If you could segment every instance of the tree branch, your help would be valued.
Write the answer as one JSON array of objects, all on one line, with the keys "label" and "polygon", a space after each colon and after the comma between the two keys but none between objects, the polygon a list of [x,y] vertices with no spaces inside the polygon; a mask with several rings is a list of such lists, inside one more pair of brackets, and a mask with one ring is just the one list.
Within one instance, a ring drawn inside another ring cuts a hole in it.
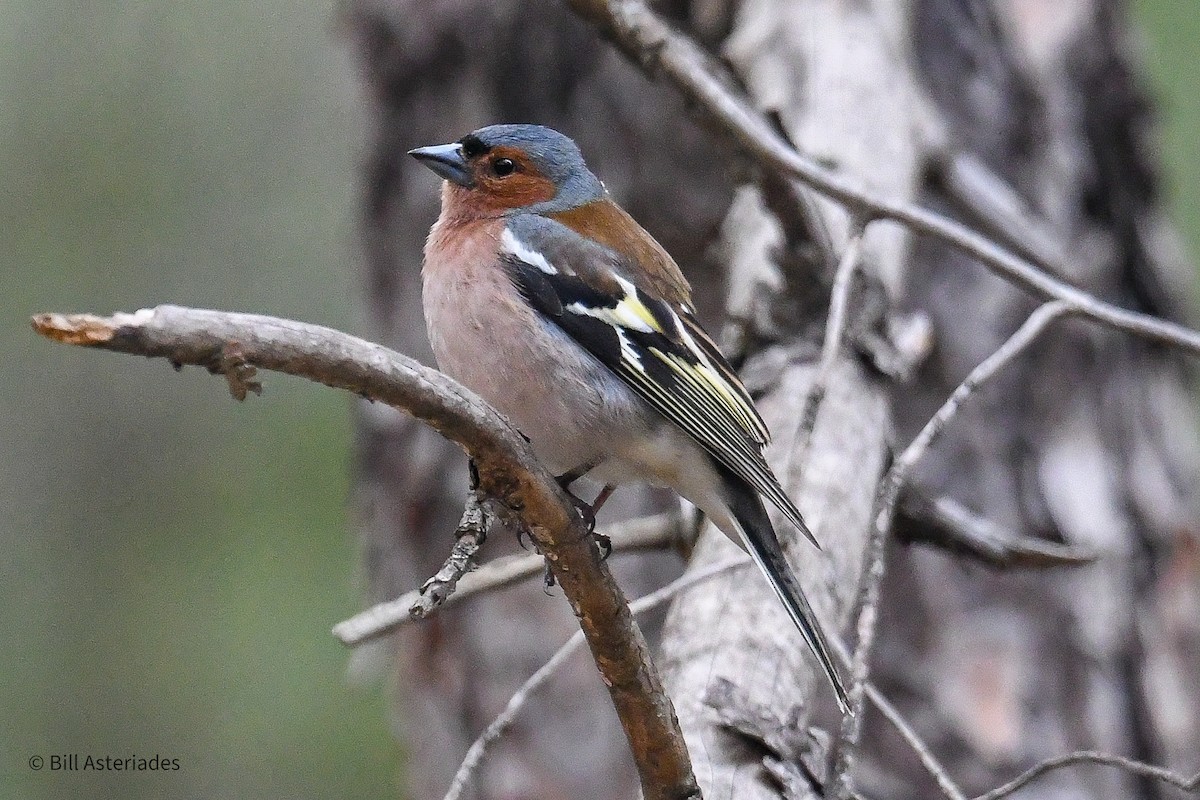
[{"label": "tree branch", "polygon": [[1019,535],[1004,528],[992,520],[979,516],[951,497],[926,498],[910,487],[901,493],[892,530],[898,541],[905,544],[927,544],[957,555],[973,559],[996,569],[1070,567],[1094,563],[1100,555],[1096,552],[1070,545]]},{"label": "tree branch", "polygon": [[441,568],[421,586],[409,609],[411,616],[415,619],[423,618],[440,606],[455,592],[458,582],[469,570],[479,549],[486,540],[492,520],[486,505],[487,501],[476,488],[471,488],[463,514],[455,533],[455,542],[449,555]]},{"label": "tree branch", "polygon": [[537,460],[524,437],[485,402],[448,377],[384,347],[328,328],[270,317],[167,306],[111,316],[41,314],[32,319],[35,331],[59,342],[171,360],[172,365],[195,364],[227,377],[235,393],[247,387],[256,367],[280,371],[353,392],[403,410],[424,421],[468,452],[478,467],[480,490],[514,511],[526,525],[575,611],[629,740],[646,798],[654,800],[678,800],[700,796],[676,717],[642,635],[619,589],[570,499]]},{"label": "tree branch", "polygon": [[1012,794],[1031,782],[1050,772],[1063,767],[1079,764],[1096,764],[1116,767],[1132,774],[1153,779],[1169,784],[1189,793],[1200,793],[1200,772],[1188,778],[1167,769],[1124,757],[1107,753],[1092,751],[1078,751],[1045,760],[1032,767],[1013,780],[997,788],[976,797],[972,800],[998,800]]},{"label": "tree branch", "polygon": [[849,309],[853,279],[858,269],[866,227],[865,223],[856,220],[852,223],[850,235],[836,270],[830,298],[830,305],[818,369],[804,403],[800,423],[797,427],[792,444],[787,455],[789,465],[794,461],[804,469],[820,407],[826,395],[830,378],[840,357],[849,321]]},{"label": "tree branch", "polygon": [[[1054,321],[1075,311],[1074,307],[1064,301],[1052,301],[1042,305],[993,353],[973,369],[896,459],[881,482],[876,503],[874,521],[867,553],[867,566],[860,592],[859,609],[856,625],[857,639],[852,665],[851,705],[856,712],[861,712],[864,690],[869,670],[869,660],[875,637],[880,589],[885,570],[886,539],[891,528],[900,491],[912,469],[975,391],[1016,358]],[[847,795],[850,766],[852,762],[851,747],[857,743],[862,723],[862,713],[844,716],[839,738],[835,748],[842,796]]]},{"label": "tree branch", "polygon": [[[457,800],[481,762],[489,746],[507,730],[531,695],[549,680],[568,658],[576,652],[584,641],[581,633],[576,632],[512,695],[502,711],[473,742],[455,776],[444,800]],[[629,607],[633,614],[641,614],[667,601],[685,589],[737,567],[750,566],[752,562],[747,557],[740,557],[682,576],[664,587],[632,602]]]},{"label": "tree branch", "polygon": [[[871,681],[867,680],[864,684],[864,694],[892,725],[917,756],[922,765],[937,784],[948,800],[967,800],[966,796],[934,754],[929,746],[912,727],[901,713]],[[831,647],[844,667],[853,668],[853,658],[841,640],[835,637],[831,641]],[[842,781],[841,786],[834,788],[851,789]],[[854,796],[854,792],[846,791],[849,796]]]},{"label": "tree branch", "polygon": [[[990,520],[976,515],[949,497],[929,499],[910,489],[905,489],[898,502],[894,532],[901,544],[926,544],[998,569],[1080,566],[1096,561],[1098,554],[1075,547],[1016,535]],[[499,557],[450,580],[436,576],[420,588],[372,606],[335,626],[331,633],[347,646],[356,647],[386,635],[410,623],[422,620],[442,607],[451,606],[487,592],[502,589],[543,573],[546,560],[538,554]],[[609,538],[616,554],[675,548],[686,540],[683,522],[677,513],[669,512],[600,527],[599,533]],[[426,587],[434,581],[450,590],[434,603]]]},{"label": "tree branch", "polygon": [[[978,516],[948,497],[929,499],[907,488],[898,502],[894,533],[902,544],[926,544],[997,569],[1079,566],[1094,562],[1098,554],[1070,546],[1016,535],[986,518]],[[381,602],[336,625],[331,632],[346,646],[355,647],[386,635],[410,623],[422,620],[442,607],[451,606],[487,592],[502,589],[543,573],[546,560],[539,554],[500,557],[452,578],[441,577],[447,566],[423,586],[391,600]],[[609,538],[615,554],[674,548],[685,542],[686,537],[682,520],[677,513],[669,512],[600,527],[599,533]],[[434,581],[449,590],[433,601],[427,587]]]},{"label": "tree branch", "polygon": [[854,215],[868,222],[883,219],[896,221],[919,233],[933,236],[969,254],[994,273],[1042,298],[1056,300],[1104,325],[1200,354],[1200,333],[1169,321],[1115,306],[1055,277],[969,227],[920,206],[879,197],[796,151],[734,87],[734,79],[688,37],[672,29],[640,0],[567,0],[569,7],[594,25],[652,78],[665,78],[685,100],[762,168],[793,177],[846,207]]},{"label": "tree branch", "polygon": [[[916,205],[877,196],[799,154],[739,92],[728,72],[685,36],[671,29],[640,0],[568,0],[568,5],[595,26],[652,77],[672,85],[703,118],[718,129],[771,176],[790,176],[842,205],[852,216],[868,222],[887,218],[956,247],[1004,279],[1050,302],[1040,308],[1002,348],[978,366],[902,455],[880,486],[858,623],[859,647],[855,654],[856,703],[860,708],[869,652],[873,640],[879,584],[884,569],[883,544],[894,519],[898,494],[909,472],[972,391],[1026,347],[1052,321],[1066,314],[1076,314],[1117,330],[1173,346],[1194,354],[1200,353],[1200,333],[1168,321],[1115,306],[1049,273],[1035,262],[1047,260],[1045,247],[1010,249],[960,223]],[[857,738],[859,722],[848,718],[843,733],[849,741]],[[1017,254],[1032,248],[1033,259]],[[847,762],[838,764],[844,778]],[[838,788],[852,795],[847,783]],[[1062,553],[1049,553],[1052,560]]]},{"label": "tree branch", "polygon": [[965,403],[979,388],[1029,347],[1051,323],[1065,316],[1082,312],[1068,302],[1055,300],[1038,307],[1004,343],[969,373],[896,459],[884,484],[895,483],[895,488],[888,491],[892,496],[886,508],[890,516],[900,485],[904,484],[916,463],[921,459]]},{"label": "tree branch", "polygon": [[914,752],[927,772],[934,780],[948,800],[967,800],[966,796],[934,754],[929,746],[911,726],[901,713],[873,683],[867,681],[864,688],[866,696],[892,725]]},{"label": "tree branch", "polygon": [[474,741],[468,750],[445,795],[443,800],[458,800],[469,784],[490,745],[501,737],[510,726],[531,695],[549,680],[553,675],[585,642],[581,631],[577,631],[536,671],[513,694],[501,712]]},{"label": "tree branch", "polygon": [[[347,646],[357,646],[392,632],[408,623],[422,619],[438,608],[458,603],[479,594],[503,588],[542,573],[546,562],[539,553],[498,558],[460,576],[453,591],[432,607],[425,605],[425,589],[413,590],[395,599],[379,603],[340,623],[333,628],[333,635]],[[681,541],[683,537],[682,525],[678,514],[665,513],[602,527],[598,532],[610,538],[614,553],[663,549]]]}]

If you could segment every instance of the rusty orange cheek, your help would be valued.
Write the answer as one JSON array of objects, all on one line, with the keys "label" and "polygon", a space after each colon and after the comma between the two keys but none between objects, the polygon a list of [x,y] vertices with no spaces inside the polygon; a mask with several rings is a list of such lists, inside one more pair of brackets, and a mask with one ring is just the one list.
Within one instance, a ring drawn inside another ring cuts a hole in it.
[{"label": "rusty orange cheek", "polygon": [[500,206],[510,208],[518,208],[549,200],[555,196],[556,190],[552,182],[542,176],[519,172],[505,177],[488,176],[480,182],[481,188]]}]

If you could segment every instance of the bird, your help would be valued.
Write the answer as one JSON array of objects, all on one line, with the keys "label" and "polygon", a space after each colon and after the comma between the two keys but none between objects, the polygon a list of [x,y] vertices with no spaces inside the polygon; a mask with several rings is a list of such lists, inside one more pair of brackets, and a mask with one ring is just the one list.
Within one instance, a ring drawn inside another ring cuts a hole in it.
[{"label": "bird", "polygon": [[757,563],[827,677],[843,712],[849,713],[848,696],[817,618],[786,560],[763,499],[770,501],[788,522],[819,548],[801,513],[783,489],[762,453],[771,436],[745,387],[697,319],[688,282],[668,252],[613,200],[572,139],[551,128],[528,123],[485,126],[449,144],[418,147],[408,153],[442,178],[441,211],[426,240],[422,273],[422,300],[428,336],[439,369],[488,401],[526,436],[540,461],[559,476],[564,489],[585,473],[605,486],[591,507],[596,510],[616,485],[634,481],[669,487],[696,506]]}]

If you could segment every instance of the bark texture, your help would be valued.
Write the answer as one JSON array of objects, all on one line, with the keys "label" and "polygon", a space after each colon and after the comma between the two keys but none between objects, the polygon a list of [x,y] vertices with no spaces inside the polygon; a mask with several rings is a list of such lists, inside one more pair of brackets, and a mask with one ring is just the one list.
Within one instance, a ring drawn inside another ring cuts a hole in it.
[{"label": "bark texture", "polygon": [[[885,595],[877,671],[883,688],[914,718],[968,792],[984,792],[1018,769],[1063,750],[1103,749],[1191,769],[1200,720],[1195,623],[1181,630],[1170,604],[1183,602],[1179,575],[1187,573],[1193,603],[1199,579],[1195,569],[1197,439],[1184,374],[1169,353],[1076,320],[1061,327],[977,397],[918,471],[920,484],[1027,534],[1094,547],[1105,555],[1094,567],[1046,573],[997,573],[922,550],[897,550]],[[963,4],[919,0],[913,18],[913,57],[957,151],[978,159],[1014,187],[1017,201],[1039,222],[1055,271],[1099,296],[1135,308],[1178,318],[1190,306],[1187,272],[1158,208],[1148,101],[1138,80],[1124,4],[1086,2]],[[1016,327],[1033,306],[1027,298],[943,247],[924,242],[915,253],[903,302],[932,316],[938,349],[915,382],[895,395],[900,439],[906,441],[954,383]],[[1025,791],[1024,797],[1159,797],[1166,790],[1116,770],[1061,770]],[[981,225],[969,183],[934,175],[926,197],[945,211]],[[904,775],[912,790],[930,790],[915,765]],[[895,746],[879,748],[877,767],[894,763]]]},{"label": "bark texture", "polygon": [[[885,463],[892,426],[886,384],[847,347],[831,377],[807,451],[797,430],[815,373],[814,348],[795,347],[807,341],[818,346],[830,279],[828,266],[845,247],[851,223],[843,209],[825,200],[815,204],[806,227],[788,232],[776,222],[761,191],[746,188],[739,196],[724,227],[725,250],[734,256],[735,317],[775,320],[774,327],[756,323],[748,341],[780,340],[748,363],[749,373],[767,394],[758,402],[776,438],[768,456],[825,549],[819,554],[777,521],[777,532],[787,543],[792,562],[829,630],[840,630],[856,596],[871,525],[873,500]],[[807,785],[805,770],[823,775],[821,741],[804,736],[814,708],[832,707],[829,687],[814,678],[811,661],[767,587],[754,572],[741,572],[694,590],[672,607],[663,638],[664,671],[692,752],[694,770],[708,798],[778,798],[781,785]],[[918,191],[920,103],[908,72],[894,69],[893,44],[904,40],[899,18],[880,18],[861,5],[832,0],[799,4],[780,0],[751,0],[740,7],[724,51],[759,106],[773,113],[798,149],[845,170],[873,188],[897,199],[913,199]],[[907,263],[907,237],[901,229],[876,227],[867,233],[862,252],[863,273],[871,285],[903,286]],[[727,556],[732,546],[710,529],[692,559],[693,569]],[[833,251],[781,272],[777,254],[810,252],[825,245]],[[769,709],[778,724],[750,726],[732,724],[753,709]],[[795,731],[783,747],[769,735],[780,725]],[[757,363],[777,363],[775,375],[755,375]],[[807,295],[804,309],[786,301]],[[728,694],[713,691],[725,684],[736,688]],[[755,296],[764,287],[774,301]]]},{"label": "bark texture", "polygon": [[[363,221],[366,334],[432,364],[421,314],[419,274],[424,237],[437,215],[439,193],[435,179],[404,153],[415,146],[450,141],[478,127],[496,122],[540,122],[572,133],[612,192],[687,268],[702,313],[715,319],[723,301],[716,261],[708,255],[732,192],[725,161],[666,88],[650,86],[561,4],[475,0],[355,0],[345,13],[346,28],[360,61],[374,119],[363,170]],[[533,582],[467,604],[401,634],[392,648],[377,648],[358,659],[363,666],[395,665],[398,688],[395,710],[396,730],[408,747],[407,776],[412,798],[440,798],[474,736],[501,710],[514,690],[578,627],[565,603]],[[446,558],[466,491],[467,466],[460,455],[422,425],[366,405],[360,410],[357,499],[369,600],[385,600],[421,584]],[[593,665],[582,658],[535,698],[512,734],[501,741],[479,771],[480,798],[627,798],[637,790],[624,738]],[[661,586],[682,569],[676,557],[615,557],[613,566],[628,596]],[[656,507],[646,492],[623,488],[609,504],[626,515]],[[513,552],[515,540],[494,536],[485,549],[490,556]]]},{"label": "bark texture", "polygon": [[[777,183],[750,189],[745,166],[693,124],[667,88],[650,83],[558,3],[527,0],[352,0],[343,15],[375,117],[362,172],[366,335],[428,360],[419,296],[420,250],[438,203],[434,184],[403,152],[497,121],[537,121],[570,132],[616,197],[675,255],[696,288],[703,314],[714,330],[727,293],[734,321],[725,328],[776,436],[770,458],[826,548],[820,555],[802,542],[788,548],[819,612],[835,628],[857,591],[871,500],[890,440],[907,441],[959,380],[1017,327],[1035,303],[960,255],[888,224],[869,229],[855,311],[870,321],[889,305],[929,316],[935,349],[912,381],[891,387],[851,349],[834,371],[806,458],[794,458],[795,428],[813,374],[831,278],[850,220],[827,200],[795,204]],[[985,791],[1039,758],[1078,748],[1105,749],[1188,770],[1200,739],[1200,564],[1195,497],[1200,460],[1184,369],[1162,350],[1075,320],[1055,330],[972,401],[917,471],[921,487],[1032,537],[1090,545],[1104,554],[1095,566],[1061,572],[997,572],[921,548],[892,548],[873,674],[968,792]],[[1123,2],[1012,0],[805,0],[674,0],[655,7],[733,66],[757,105],[774,114],[795,144],[890,198],[921,200],[1014,243],[1082,287],[1128,306],[1179,318],[1189,312],[1187,271],[1160,212],[1149,112]],[[683,595],[670,614],[662,642],[664,667],[707,798],[794,797],[823,778],[822,735],[807,733],[832,704],[757,575],[745,569]],[[471,738],[575,626],[565,603],[526,586],[470,602],[407,631],[376,662],[397,665],[397,726],[409,747],[407,766],[413,798],[439,797]],[[436,435],[399,417],[365,406],[360,414],[358,498],[370,599],[394,597],[432,574],[446,555],[465,493],[466,466]],[[629,797],[635,785],[621,733],[590,663],[556,680],[481,771],[478,798]],[[937,791],[902,741],[869,713],[856,778],[867,797],[930,797]],[[1161,797],[1168,792],[1114,770],[1061,770],[1023,790],[1022,797]],[[666,556],[618,563],[618,575],[630,596],[664,582],[679,566]],[[725,541],[706,532],[692,560],[723,559]],[[627,514],[670,499],[625,491]],[[514,545],[493,540],[493,555]]]}]

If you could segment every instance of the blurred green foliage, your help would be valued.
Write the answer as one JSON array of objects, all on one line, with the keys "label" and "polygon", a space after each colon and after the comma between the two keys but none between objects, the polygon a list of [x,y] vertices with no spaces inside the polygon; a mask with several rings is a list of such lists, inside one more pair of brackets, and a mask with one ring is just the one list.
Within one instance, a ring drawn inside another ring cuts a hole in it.
[{"label": "blurred green foliage", "polygon": [[[278,0],[206,2],[80,2],[0,0],[0,230],[0,269],[4,269],[0,322],[8,347],[0,389],[0,544],[0,639],[1,798],[397,797],[400,755],[388,730],[384,692],[347,685],[346,652],[328,633],[332,624],[357,610],[356,546],[345,522],[351,435],[347,396],[299,381],[265,375],[266,394],[238,405],[219,380],[193,368],[176,375],[167,364],[60,347],[32,336],[27,317],[40,310],[129,310],[161,302],[261,311],[353,329],[357,289],[355,171],[363,133],[350,45],[335,35],[332,4]],[[179,772],[102,774],[31,771],[29,757],[66,753],[178,757]]]},{"label": "blurred green foliage", "polygon": [[[0,604],[0,720],[0,798],[395,797],[400,755],[387,729],[382,692],[346,686],[346,653],[328,633],[330,625],[357,609],[355,545],[345,525],[351,433],[345,396],[301,382],[266,375],[266,396],[235,404],[220,381],[194,369],[175,375],[166,364],[70,349],[37,339],[28,331],[28,315],[41,310],[124,310],[164,302],[260,311],[353,329],[357,289],[354,179],[363,134],[349,45],[334,33],[332,5],[242,0],[159,2],[0,0],[0,267],[3,271],[0,326],[7,347],[0,384]],[[1163,101],[1164,151],[1173,207],[1194,253],[1200,251],[1200,160],[1197,155],[1200,18],[1192,0],[1139,0],[1136,10],[1146,29],[1149,73]],[[179,772],[103,774],[32,771],[28,758],[66,753],[178,757]]]},{"label": "blurred green foliage", "polygon": [[1194,0],[1133,0],[1134,15],[1142,29],[1141,53],[1144,57],[1147,77],[1154,92],[1161,122],[1162,167],[1168,205],[1186,243],[1189,256],[1194,264],[1200,252],[1200,91],[1200,8]]}]

